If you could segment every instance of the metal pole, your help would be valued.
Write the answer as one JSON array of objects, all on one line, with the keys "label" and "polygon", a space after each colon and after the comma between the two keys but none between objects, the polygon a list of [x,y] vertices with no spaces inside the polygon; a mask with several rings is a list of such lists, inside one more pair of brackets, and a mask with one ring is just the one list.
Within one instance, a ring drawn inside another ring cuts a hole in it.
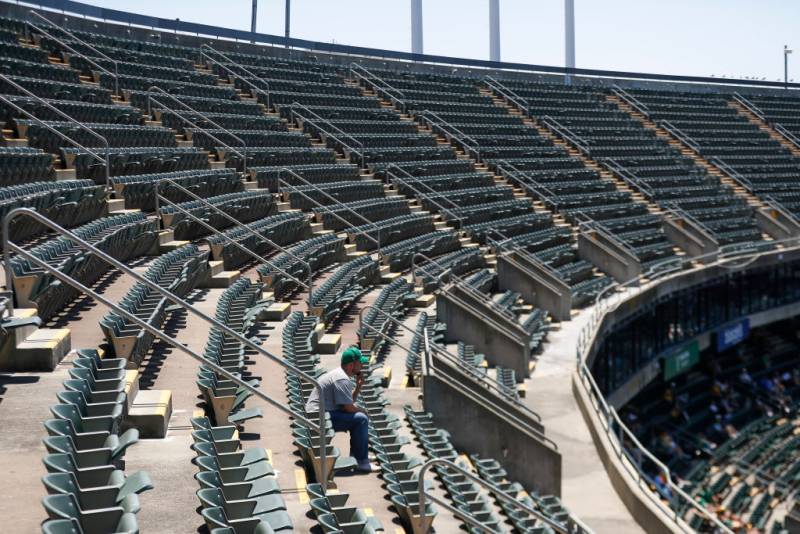
[{"label": "metal pole", "polygon": [[788,90],[788,55],[793,52],[788,47],[788,45],[784,45],[784,85],[786,90]]},{"label": "metal pole", "polygon": [[489,0],[489,15],[490,37],[490,60],[494,62],[500,62],[500,28],[499,5],[499,0]]},{"label": "metal pole", "polygon": [[285,37],[287,40],[285,47],[289,48],[288,40],[290,37],[290,22],[291,16],[290,18],[291,8],[291,0],[285,0]]},{"label": "metal pole", "polygon": [[[565,67],[569,69],[575,69],[575,37],[574,14],[574,0],[565,0]],[[565,74],[565,84],[570,86],[572,81],[571,74]]]},{"label": "metal pole", "polygon": [[[251,30],[250,28],[251,33],[255,34],[257,25],[257,8],[258,0],[252,0],[251,24]],[[254,40],[250,42],[255,42]]]},{"label": "metal pole", "polygon": [[411,0],[411,46],[413,54],[423,54],[423,30],[422,7],[422,0]]}]

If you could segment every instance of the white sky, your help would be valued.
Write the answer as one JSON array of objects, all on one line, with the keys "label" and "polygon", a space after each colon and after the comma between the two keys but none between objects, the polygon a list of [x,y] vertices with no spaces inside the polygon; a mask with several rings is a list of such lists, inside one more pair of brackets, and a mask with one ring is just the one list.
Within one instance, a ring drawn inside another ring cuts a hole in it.
[{"label": "white sky", "polygon": [[[789,78],[800,78],[800,0],[576,0],[576,59],[577,67],[673,74],[783,79],[783,45],[799,50],[789,58]],[[292,36],[305,39],[405,51],[410,51],[410,0],[292,0]],[[564,63],[563,22],[563,0],[500,0],[501,22],[501,58],[506,61],[559,66]],[[424,53],[488,60],[488,0],[423,0]],[[249,29],[251,0],[230,0],[223,2],[208,0],[138,0],[83,0],[91,4],[150,15],[239,29]],[[282,35],[284,27],[284,0],[259,0],[258,32]]]}]

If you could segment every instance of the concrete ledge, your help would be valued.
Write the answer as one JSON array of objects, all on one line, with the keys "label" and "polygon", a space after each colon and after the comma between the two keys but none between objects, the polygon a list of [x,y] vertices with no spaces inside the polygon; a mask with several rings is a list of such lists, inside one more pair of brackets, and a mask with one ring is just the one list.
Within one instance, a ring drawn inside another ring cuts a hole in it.
[{"label": "concrete ledge", "polygon": [[141,438],[165,438],[167,431],[168,425],[172,412],[172,395],[170,390],[146,390],[138,392],[123,423],[123,429],[132,428],[138,428]]},{"label": "concrete ledge", "polygon": [[53,371],[57,364],[71,351],[71,334],[69,329],[38,329],[32,333],[23,341],[14,347],[8,346],[9,352],[5,363],[0,363],[0,368],[12,371]]},{"label": "concrete ledge", "polygon": [[776,209],[771,207],[759,208],[755,213],[756,223],[761,230],[777,240],[781,240],[786,239],[800,235],[800,224],[794,217],[780,209]]},{"label": "concrete ledge", "polygon": [[571,320],[572,295],[570,288],[562,281],[553,275],[549,270],[538,264],[528,255],[521,255],[515,252],[508,254],[503,254],[498,257],[497,271],[498,275],[498,286],[500,290],[509,289],[520,293],[524,301],[528,302],[545,310],[558,320]]},{"label": "concrete ledge", "polygon": [[435,300],[435,295],[431,294],[422,294],[417,296],[409,302],[409,307],[422,308],[426,308],[433,304]]},{"label": "concrete ledge", "polygon": [[261,320],[270,321],[281,321],[289,315],[291,311],[291,303],[276,302],[274,303],[261,313],[258,318]]},{"label": "concrete ledge", "polygon": [[130,410],[134,400],[139,392],[139,372],[135,369],[128,369],[125,373],[125,384],[124,391],[126,394],[126,399],[127,409]]},{"label": "concrete ledge", "polygon": [[341,346],[341,334],[323,334],[319,340],[317,346],[317,351],[321,354],[336,354]]},{"label": "concrete ledge", "polygon": [[205,288],[225,288],[229,287],[240,278],[240,271],[237,270],[233,271],[223,271],[218,274],[209,276],[204,282],[198,285],[198,287]]},{"label": "concrete ledge", "polygon": [[581,258],[592,263],[601,270],[609,274],[619,282],[626,282],[640,275],[642,270],[639,260],[617,241],[601,232],[593,230],[581,231],[578,237],[578,253]]}]

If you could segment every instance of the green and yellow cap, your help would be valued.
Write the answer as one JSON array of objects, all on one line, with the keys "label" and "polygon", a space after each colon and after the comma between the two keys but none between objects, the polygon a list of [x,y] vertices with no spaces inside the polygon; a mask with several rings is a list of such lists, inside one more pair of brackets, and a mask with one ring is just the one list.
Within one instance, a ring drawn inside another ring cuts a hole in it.
[{"label": "green and yellow cap", "polygon": [[370,358],[362,353],[362,351],[358,347],[352,346],[344,350],[341,356],[341,365],[345,365],[354,362],[358,361],[365,365],[369,364]]}]

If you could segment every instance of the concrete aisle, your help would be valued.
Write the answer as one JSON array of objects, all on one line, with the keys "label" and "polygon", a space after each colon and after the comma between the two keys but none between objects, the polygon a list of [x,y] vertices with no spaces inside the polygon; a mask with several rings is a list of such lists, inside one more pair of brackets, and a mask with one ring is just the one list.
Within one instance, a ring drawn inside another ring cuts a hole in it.
[{"label": "concrete aisle", "polygon": [[556,442],[562,457],[562,501],[568,509],[598,533],[621,534],[631,534],[645,532],[633,518],[612,486],[572,392],[571,380],[576,366],[576,344],[580,330],[587,321],[591,310],[584,310],[569,321],[561,323],[561,329],[550,333],[548,337],[548,346],[538,360],[536,368],[531,378],[525,381],[527,388],[526,404],[541,415],[547,436]]}]

